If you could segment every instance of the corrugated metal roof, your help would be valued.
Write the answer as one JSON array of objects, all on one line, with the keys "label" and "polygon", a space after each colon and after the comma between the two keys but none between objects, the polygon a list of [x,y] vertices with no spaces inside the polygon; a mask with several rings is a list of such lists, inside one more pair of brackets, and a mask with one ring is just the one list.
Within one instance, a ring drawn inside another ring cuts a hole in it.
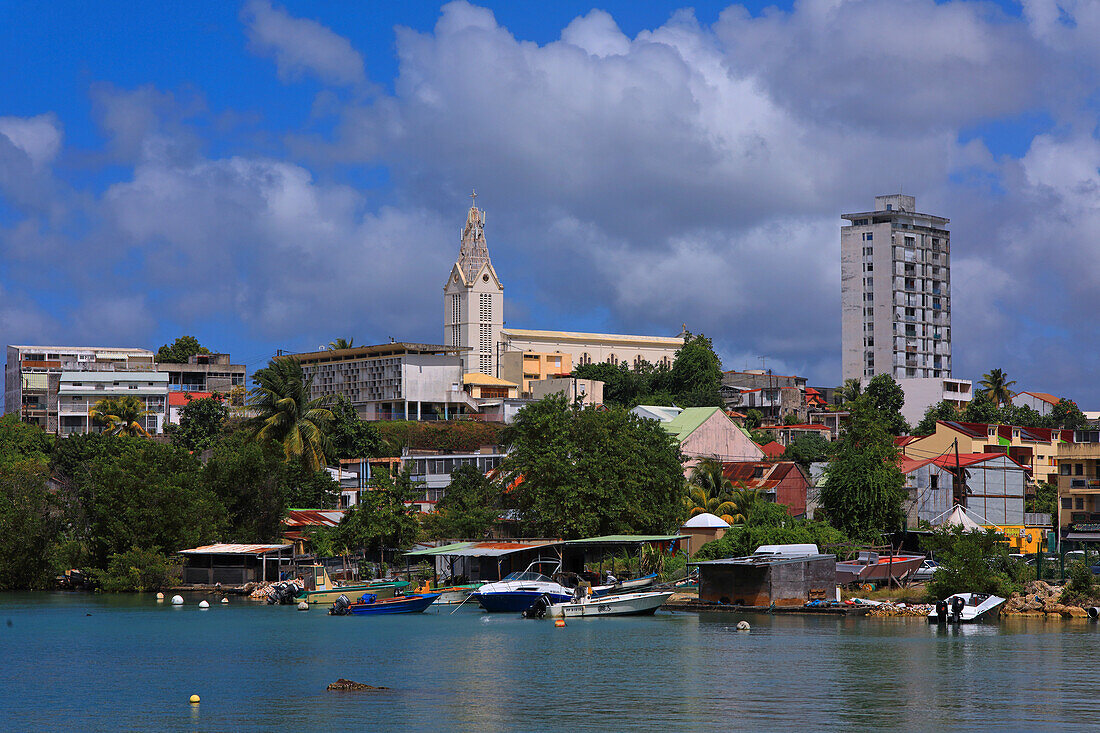
[{"label": "corrugated metal roof", "polygon": [[472,542],[461,542],[407,552],[405,556],[428,556],[445,555],[452,551],[469,546]]},{"label": "corrugated metal roof", "polygon": [[287,516],[284,520],[284,524],[289,527],[306,527],[325,526],[330,527],[337,526],[345,514],[344,510],[310,510],[292,509],[287,511]]},{"label": "corrugated metal roof", "polygon": [[580,539],[566,541],[565,544],[570,545],[581,545],[590,544],[594,545],[605,544],[639,544],[657,542],[668,542],[681,539],[689,539],[689,536],[685,535],[674,534],[672,535],[611,535]]},{"label": "corrugated metal roof", "polygon": [[235,554],[258,555],[294,549],[292,545],[276,544],[242,544],[220,543],[178,551],[182,554],[193,554],[197,555],[210,554]]},{"label": "corrugated metal roof", "polygon": [[743,566],[747,567],[776,565],[780,564],[799,563],[822,560],[835,560],[835,556],[822,554],[791,557],[787,557],[763,555],[734,558],[729,558],[695,562],[689,562],[688,565],[704,566],[727,565]]},{"label": "corrugated metal roof", "polygon": [[672,435],[681,443],[711,417],[721,409],[717,407],[684,408],[676,417],[661,426]]},{"label": "corrugated metal roof", "polygon": [[561,541],[548,541],[542,542],[511,543],[507,542],[477,542],[455,543],[451,545],[406,553],[407,556],[421,556],[426,555],[460,557],[496,557],[524,551],[563,544]]},{"label": "corrugated metal roof", "polygon": [[463,375],[463,383],[468,385],[491,386],[495,386],[518,387],[518,384],[507,380],[495,377],[479,372],[473,372]]}]

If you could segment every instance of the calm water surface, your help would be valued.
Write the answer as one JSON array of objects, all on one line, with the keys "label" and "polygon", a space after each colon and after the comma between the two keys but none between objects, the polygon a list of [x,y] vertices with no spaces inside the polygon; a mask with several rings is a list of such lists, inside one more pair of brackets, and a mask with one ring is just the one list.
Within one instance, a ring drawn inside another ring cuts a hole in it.
[{"label": "calm water surface", "polygon": [[[4,730],[556,730],[560,731],[665,730],[970,730],[996,727],[1009,730],[1080,730],[1100,726],[1100,632],[1095,624],[1026,620],[946,630],[912,619],[845,619],[830,617],[661,613],[651,618],[572,620],[566,628],[468,609],[389,617],[328,617],[323,610],[265,606],[238,599],[202,612],[195,596],[182,608],[158,603],[150,596],[59,594],[0,594],[0,686],[5,704],[0,723]],[[393,689],[384,692],[332,693],[324,687],[339,677]],[[753,625],[750,634],[733,631],[743,617]],[[203,699],[196,708],[186,702],[194,692]]]}]

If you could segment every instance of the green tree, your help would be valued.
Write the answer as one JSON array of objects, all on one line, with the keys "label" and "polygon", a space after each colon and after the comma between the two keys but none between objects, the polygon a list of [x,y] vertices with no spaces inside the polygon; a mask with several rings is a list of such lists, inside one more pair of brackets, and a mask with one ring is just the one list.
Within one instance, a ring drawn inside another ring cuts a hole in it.
[{"label": "green tree", "polygon": [[999,423],[1001,414],[997,405],[985,391],[976,391],[971,400],[964,408],[962,418],[963,422],[978,423]]},{"label": "green tree", "polygon": [[960,527],[938,529],[921,539],[922,548],[933,553],[939,566],[928,585],[929,595],[935,599],[942,599],[956,593],[965,592],[996,594],[1007,598],[1021,588],[1018,578],[1022,575],[1023,568],[1008,556],[1007,546],[1000,534],[992,529],[967,531]]},{"label": "green tree", "polygon": [[905,497],[904,478],[897,465],[899,455],[891,436],[884,427],[884,421],[868,395],[864,394],[849,405],[850,416],[844,431],[833,445],[832,456],[825,470],[826,481],[820,492],[822,508],[830,524],[853,538],[870,541],[877,540],[881,534],[899,529],[902,523],[902,503]]},{"label": "green tree", "polygon": [[864,393],[878,412],[888,432],[896,436],[908,433],[908,426],[901,413],[905,400],[904,391],[889,374],[880,374],[875,376],[870,380]]},{"label": "green tree", "polygon": [[751,555],[760,545],[797,543],[816,544],[823,552],[828,552],[827,547],[842,544],[848,541],[842,533],[826,523],[791,517],[785,505],[760,501],[744,523],[730,528],[722,538],[705,544],[691,559],[698,561]]},{"label": "green tree", "polygon": [[227,437],[214,446],[213,454],[202,470],[202,480],[213,492],[225,510],[227,520],[223,539],[239,542],[269,542],[278,539],[286,513],[290,491],[288,484],[288,467],[281,452],[275,444],[250,442],[245,435],[238,433]]},{"label": "green tree", "polygon": [[738,506],[730,500],[730,494],[733,488],[732,483],[724,474],[722,462],[712,459],[707,459],[702,461],[693,468],[688,482],[685,502],[689,518],[705,512],[713,514],[732,525],[737,521]]},{"label": "green tree", "polygon": [[843,385],[837,388],[842,405],[846,405],[851,402],[853,402],[862,394],[862,384],[860,379],[856,378],[850,378],[844,381]]},{"label": "green tree", "polygon": [[419,528],[419,523],[416,516],[417,509],[409,504],[420,490],[419,484],[412,481],[409,468],[394,476],[384,469],[378,469],[373,474],[369,490],[362,492],[359,503],[347,512],[335,530],[333,541],[336,547],[358,548],[376,552],[385,549],[405,549],[415,541]]},{"label": "green tree", "polygon": [[104,398],[97,401],[89,413],[93,421],[105,427],[105,432],[111,435],[124,435],[138,437],[151,437],[144,425],[146,416],[152,413],[138,397],[131,395],[127,395],[117,398]]},{"label": "green tree", "polygon": [[1015,385],[1016,381],[1009,381],[1004,371],[998,367],[983,375],[979,383],[985,393],[998,407],[1011,404],[1012,400],[1011,387]]},{"label": "green tree", "polygon": [[720,391],[722,376],[721,363],[713,348],[711,340],[702,334],[694,336],[688,333],[682,346],[677,352],[671,370],[670,379],[678,406],[687,407],[724,406]]},{"label": "green tree", "polygon": [[18,413],[13,412],[0,416],[0,463],[29,460],[46,461],[51,452],[55,440],[40,427],[22,422]]},{"label": "green tree", "polygon": [[763,415],[759,410],[753,409],[749,409],[745,414],[744,426],[749,430],[753,430],[759,427],[763,420]]},{"label": "green tree", "polygon": [[354,339],[337,338],[329,342],[327,349],[330,350],[340,350],[353,348],[354,343]]},{"label": "green tree", "polygon": [[668,532],[676,528],[683,517],[683,477],[680,451],[675,441],[656,421],[644,420],[619,407],[601,410],[571,406],[562,396],[552,396],[522,408],[505,437],[511,449],[501,468],[505,486],[522,479],[506,497],[518,513],[523,531],[538,535],[571,538],[631,532]]},{"label": "green tree", "polygon": [[303,461],[290,461],[285,463],[283,471],[283,478],[285,482],[287,501],[291,508],[332,509],[338,506],[341,485],[325,470],[315,470]]},{"label": "green tree", "polygon": [[102,590],[109,592],[134,592],[155,591],[175,584],[180,580],[171,576],[168,559],[162,551],[134,548],[122,553],[117,553],[110,556],[106,570],[95,572],[96,578]]},{"label": "green tree", "polygon": [[1070,430],[1078,430],[1084,428],[1087,424],[1087,419],[1074,401],[1062,397],[1047,417],[1047,425],[1052,428],[1060,428]]},{"label": "green tree", "polygon": [[220,394],[212,397],[190,400],[182,407],[179,426],[172,435],[172,443],[190,452],[200,452],[213,446],[220,435],[229,416],[229,407]]},{"label": "green tree", "polygon": [[114,461],[100,459],[93,462],[88,473],[85,509],[89,516],[90,536],[95,567],[106,568],[110,555],[124,553],[134,547],[170,552],[207,543],[216,538],[224,523],[224,511],[211,490],[202,480],[198,460],[180,448],[151,441],[138,441],[143,444],[135,451],[122,451]]},{"label": "green tree", "polygon": [[426,535],[433,539],[482,538],[490,530],[499,517],[501,502],[501,490],[498,484],[489,481],[475,465],[462,465],[451,473],[451,482],[443,497],[436,506],[434,512],[425,516],[422,522]]},{"label": "green tree", "polygon": [[782,457],[783,460],[795,461],[808,471],[810,464],[828,460],[830,442],[820,435],[815,433],[798,437],[791,441]]},{"label": "green tree", "polygon": [[334,416],[330,432],[333,448],[333,459],[369,458],[381,456],[385,449],[379,430],[372,424],[361,419],[351,402],[344,395],[338,395],[330,408]]},{"label": "green tree", "polygon": [[1029,427],[1045,427],[1048,421],[1037,411],[1029,406],[1025,405],[1017,405],[1009,404],[1001,408],[998,421],[1002,424]]},{"label": "green tree", "polygon": [[1057,484],[1049,482],[1040,482],[1036,488],[1034,496],[1027,499],[1026,504],[1026,511],[1029,513],[1045,513],[1050,514],[1053,518],[1057,513],[1057,505],[1058,495]]},{"label": "green tree", "polygon": [[58,569],[54,564],[55,548],[61,529],[61,519],[58,503],[47,487],[48,470],[42,460],[23,460],[15,462],[0,462],[0,590],[25,589],[40,589],[48,587]]},{"label": "green tree", "polygon": [[180,336],[170,345],[166,344],[159,348],[155,360],[159,363],[188,363],[191,356],[210,353],[208,349],[202,346],[194,336]]},{"label": "green tree", "polygon": [[334,416],[330,408],[332,401],[330,395],[311,399],[312,376],[306,377],[298,360],[290,358],[275,358],[267,366],[256,371],[252,379],[257,386],[250,392],[249,405],[258,415],[252,421],[254,438],[263,441],[269,440],[281,445],[287,460],[303,460],[313,471],[322,468],[332,450],[329,433]]}]

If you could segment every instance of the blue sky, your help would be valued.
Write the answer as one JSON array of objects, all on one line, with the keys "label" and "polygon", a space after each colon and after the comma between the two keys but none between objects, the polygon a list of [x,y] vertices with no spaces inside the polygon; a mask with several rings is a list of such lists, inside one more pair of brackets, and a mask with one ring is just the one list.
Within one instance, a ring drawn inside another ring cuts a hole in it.
[{"label": "blue sky", "polygon": [[1100,7],[1088,2],[975,3],[922,0],[809,0],[797,3],[601,3],[275,3],[1,5],[0,92],[0,338],[7,343],[59,342],[157,346],[186,332],[256,368],[277,349],[310,349],[340,335],[362,341],[441,338],[441,293],[473,186],[488,214],[489,247],[505,287],[507,321],[516,326],[672,334],[683,324],[712,336],[727,368],[767,365],[828,385],[840,381],[839,213],[867,209],[874,195],[904,189],[925,210],[952,218],[955,374],[973,378],[1001,366],[1024,388],[1063,394],[1100,409],[1089,363],[1097,330],[1084,308],[1100,291],[1100,181],[1097,131]]}]

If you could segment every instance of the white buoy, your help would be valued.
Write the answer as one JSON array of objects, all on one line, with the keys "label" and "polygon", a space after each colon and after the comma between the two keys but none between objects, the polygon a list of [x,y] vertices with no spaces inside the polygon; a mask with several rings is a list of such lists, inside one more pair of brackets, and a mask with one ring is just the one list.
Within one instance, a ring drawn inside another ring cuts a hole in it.
[{"label": "white buoy", "polygon": [[156,595],[157,602],[158,601],[163,601],[165,597],[163,593],[159,591]]},{"label": "white buoy", "polygon": [[174,595],[171,600],[173,605],[181,605],[185,602],[181,595]]},{"label": "white buoy", "polygon": [[206,600],[202,600],[198,605],[200,609],[207,609],[209,608],[209,604]]},{"label": "white buoy", "polygon": [[227,604],[229,603],[229,599],[225,597],[224,596],[221,600],[222,605],[223,604]]},{"label": "white buoy", "polygon": [[306,611],[309,609],[309,605],[306,601],[302,601],[298,603],[297,608],[300,611]]},{"label": "white buoy", "polygon": [[749,631],[750,627],[749,623],[743,620],[738,623],[736,627],[737,631]]}]

